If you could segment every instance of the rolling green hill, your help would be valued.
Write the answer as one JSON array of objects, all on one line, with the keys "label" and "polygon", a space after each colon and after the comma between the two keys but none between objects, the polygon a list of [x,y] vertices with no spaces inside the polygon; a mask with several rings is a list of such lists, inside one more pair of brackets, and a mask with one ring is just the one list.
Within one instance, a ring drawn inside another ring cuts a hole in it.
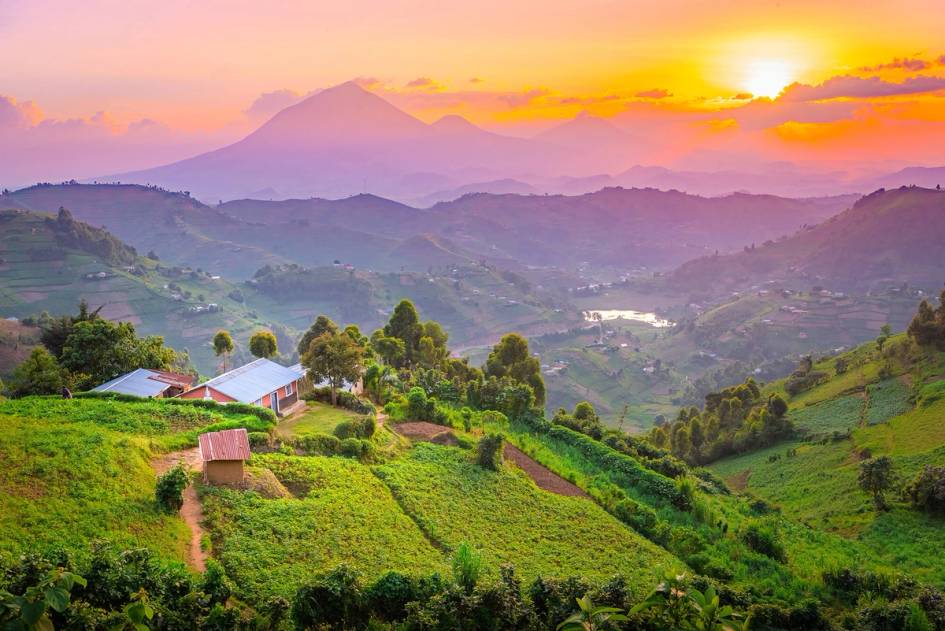
[{"label": "rolling green hill", "polygon": [[[893,337],[880,353],[872,343],[840,356],[850,366],[843,374],[835,374],[836,357],[816,363],[814,369],[828,375],[824,382],[789,399],[789,416],[802,436],[756,452],[724,459],[711,466],[735,488],[762,498],[779,507],[785,516],[818,530],[837,534],[864,545],[874,558],[936,584],[945,580],[945,548],[942,537],[942,520],[918,511],[899,499],[897,491],[890,492],[891,510],[877,514],[870,496],[859,488],[857,481],[860,463],[869,457],[891,456],[899,485],[911,480],[924,465],[945,465],[945,399],[933,395],[945,388],[945,353],[917,350],[904,335]],[[784,381],[773,382],[766,390],[784,394]]]},{"label": "rolling green hill", "polygon": [[921,288],[934,289],[940,286],[945,265],[945,251],[940,246],[945,230],[945,191],[915,187],[904,187],[893,190],[878,190],[856,202],[851,208],[817,225],[807,226],[790,237],[766,242],[727,256],[707,256],[686,263],[673,272],[668,281],[675,287],[721,294],[769,280],[776,280],[794,288],[824,285],[831,289],[862,292],[891,284],[907,283]]}]

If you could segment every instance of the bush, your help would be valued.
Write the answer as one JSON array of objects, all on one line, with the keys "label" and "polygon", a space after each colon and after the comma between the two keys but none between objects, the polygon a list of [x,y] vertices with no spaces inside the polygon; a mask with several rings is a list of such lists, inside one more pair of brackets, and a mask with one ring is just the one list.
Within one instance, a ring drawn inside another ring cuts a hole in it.
[{"label": "bush", "polygon": [[249,444],[253,447],[267,447],[271,445],[271,437],[269,433],[265,432],[248,432],[248,438]]},{"label": "bush", "polygon": [[931,514],[945,515],[945,467],[926,465],[905,488],[904,492],[914,508]]},{"label": "bush", "polygon": [[329,456],[339,454],[341,449],[341,441],[338,437],[327,434],[318,433],[293,439],[294,446],[306,455],[322,455]]},{"label": "bush", "polygon": [[434,418],[436,410],[435,401],[427,398],[425,391],[419,387],[413,387],[409,392],[407,396],[407,408],[406,412],[409,419],[419,421],[427,421],[434,422]]},{"label": "bush", "polygon": [[369,587],[365,595],[372,613],[386,622],[391,623],[402,620],[407,616],[407,604],[418,600],[418,591],[412,578],[396,571],[388,571]]},{"label": "bush", "polygon": [[499,470],[502,464],[503,460],[504,437],[502,434],[490,433],[480,439],[477,449],[477,462],[481,467],[495,471]]},{"label": "bush", "polygon": [[681,510],[688,510],[692,507],[690,500],[678,490],[674,480],[646,468],[635,458],[617,451],[585,435],[561,426],[552,426],[548,431],[548,437],[574,447],[592,462],[608,472],[625,487],[637,489],[657,501],[669,502]]},{"label": "bush", "polygon": [[324,628],[335,629],[349,629],[362,628],[367,622],[369,615],[359,574],[343,564],[329,574],[319,579],[315,583],[301,587],[296,593],[292,609],[292,617],[297,626],[304,629]]},{"label": "bush", "polygon": [[158,477],[155,491],[156,501],[162,509],[168,512],[175,512],[179,511],[183,504],[183,499],[182,494],[188,483],[188,478],[187,473],[182,464],[179,464]]},{"label": "bush", "polygon": [[372,416],[366,416],[360,418],[347,421],[341,423],[335,428],[334,433],[338,438],[343,440],[349,438],[370,439],[376,431],[377,425],[375,418]]},{"label": "bush", "polygon": [[812,388],[818,384],[829,376],[826,372],[820,371],[811,371],[804,374],[795,374],[786,381],[784,386],[785,390],[789,395],[794,396]]},{"label": "bush", "polygon": [[373,459],[374,451],[373,443],[366,440],[355,438],[348,438],[341,440],[339,453],[344,456],[349,457],[356,458],[362,461],[368,461]]},{"label": "bush", "polygon": [[741,534],[742,541],[752,550],[781,563],[787,563],[787,557],[784,545],[779,531],[773,522],[753,520],[744,528]]}]

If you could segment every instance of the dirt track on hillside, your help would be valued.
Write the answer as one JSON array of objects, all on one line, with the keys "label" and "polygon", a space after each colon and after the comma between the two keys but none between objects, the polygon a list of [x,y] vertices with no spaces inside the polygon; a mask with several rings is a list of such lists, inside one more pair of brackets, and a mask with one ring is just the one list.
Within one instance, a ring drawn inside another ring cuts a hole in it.
[{"label": "dirt track on hillside", "polygon": [[[561,477],[537,462],[513,445],[506,441],[504,449],[505,458],[524,471],[535,483],[541,489],[564,496],[588,497],[587,493],[577,486]],[[395,430],[411,440],[434,442],[440,444],[457,444],[456,437],[450,429],[443,426],[427,422],[408,422],[391,425]]]},{"label": "dirt track on hillside", "polygon": [[[191,531],[191,538],[188,557],[188,563],[195,570],[202,572],[206,569],[206,553],[201,546],[201,542],[204,532],[201,525],[202,519],[202,508],[193,484],[189,484],[183,493],[183,505],[179,513]],[[157,474],[161,474],[172,468],[179,462],[183,461],[186,466],[193,470],[201,470],[202,462],[197,447],[192,449],[164,454],[152,460],[151,464]]]}]

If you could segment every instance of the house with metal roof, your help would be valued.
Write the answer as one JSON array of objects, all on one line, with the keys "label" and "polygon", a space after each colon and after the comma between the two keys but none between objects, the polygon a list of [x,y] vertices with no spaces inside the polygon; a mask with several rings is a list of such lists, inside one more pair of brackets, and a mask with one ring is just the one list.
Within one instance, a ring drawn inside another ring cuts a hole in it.
[{"label": "house with metal roof", "polygon": [[200,454],[204,464],[204,481],[213,484],[222,484],[235,485],[243,481],[244,475],[244,462],[250,458],[251,454],[247,430],[243,428],[201,434],[198,439]]},{"label": "house with metal roof", "polygon": [[254,361],[222,374],[196,386],[180,395],[181,398],[214,400],[221,403],[240,402],[268,407],[281,416],[289,412],[299,403],[298,390],[300,373],[263,357]]},{"label": "house with metal roof", "polygon": [[[343,381],[339,391],[349,392],[358,395],[362,394],[363,388],[363,380],[359,378],[357,382],[353,383],[346,380]],[[288,368],[298,373],[300,379],[305,378],[308,371],[300,362]],[[313,388],[326,388],[330,386],[330,380],[324,379],[317,383],[313,384]]]},{"label": "house with metal roof", "polygon": [[141,368],[117,377],[94,388],[94,392],[112,392],[150,398],[166,398],[175,397],[192,387],[195,380],[194,376],[164,371]]}]

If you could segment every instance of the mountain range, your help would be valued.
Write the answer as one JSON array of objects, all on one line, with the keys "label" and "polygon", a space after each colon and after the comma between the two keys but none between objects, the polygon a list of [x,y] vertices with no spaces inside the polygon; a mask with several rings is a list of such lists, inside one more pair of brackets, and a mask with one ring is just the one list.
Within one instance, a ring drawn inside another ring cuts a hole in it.
[{"label": "mountain range", "polygon": [[170,190],[187,191],[203,201],[231,200],[247,197],[278,199],[318,197],[335,198],[368,192],[421,207],[473,192],[583,194],[608,186],[674,189],[701,195],[725,195],[736,191],[802,197],[868,192],[878,187],[906,184],[933,185],[945,180],[945,168],[909,168],[883,176],[856,177],[843,170],[806,169],[790,163],[759,164],[737,170],[694,171],[644,165],[652,148],[646,130],[629,130],[603,118],[584,113],[529,138],[512,137],[487,131],[458,115],[447,115],[429,125],[352,81],[316,93],[284,109],[239,142],[191,158],[153,168],[104,176],[93,180],[157,185]]}]

